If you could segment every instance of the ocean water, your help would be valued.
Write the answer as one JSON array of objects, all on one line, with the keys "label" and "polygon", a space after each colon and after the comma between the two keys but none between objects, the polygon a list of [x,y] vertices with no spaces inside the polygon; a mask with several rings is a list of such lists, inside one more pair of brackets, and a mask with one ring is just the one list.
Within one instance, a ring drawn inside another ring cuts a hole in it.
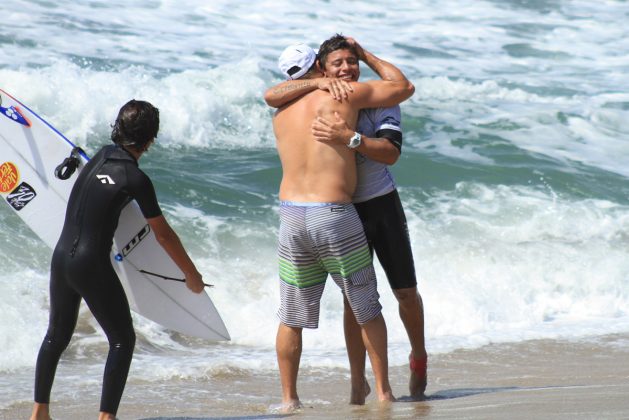
[{"label": "ocean water", "polygon": [[[146,385],[172,379],[207,381],[246,373],[276,375],[274,344],[279,300],[276,255],[278,188],[281,172],[271,126],[272,111],[261,98],[265,89],[281,80],[275,59],[286,45],[302,40],[314,47],[337,31],[355,37],[365,48],[399,66],[417,87],[415,95],[403,104],[404,152],[393,170],[406,211],[425,311],[427,348],[432,355],[491,343],[543,338],[584,338],[629,330],[629,36],[627,1],[513,0],[490,1],[424,0],[387,5],[379,1],[262,1],[140,0],[133,2],[16,0],[0,3],[0,87],[14,95],[91,154],[107,143],[111,124],[120,106],[131,98],[149,100],[160,108],[162,122],[158,142],[140,163],[152,178],[165,212],[213,289],[209,292],[233,337],[229,343],[210,343],[174,334],[134,314],[138,342],[129,380]],[[5,205],[0,210],[0,408],[31,400],[34,360],[47,325],[49,250]],[[53,396],[70,397],[79,386],[97,395],[107,347],[102,331],[83,306],[75,338],[63,358]],[[346,369],[340,292],[330,283],[323,297],[320,329],[304,332],[303,369]],[[376,265],[389,333],[390,364],[404,365],[410,348],[393,297],[380,266]],[[363,68],[365,79],[374,76]]]}]

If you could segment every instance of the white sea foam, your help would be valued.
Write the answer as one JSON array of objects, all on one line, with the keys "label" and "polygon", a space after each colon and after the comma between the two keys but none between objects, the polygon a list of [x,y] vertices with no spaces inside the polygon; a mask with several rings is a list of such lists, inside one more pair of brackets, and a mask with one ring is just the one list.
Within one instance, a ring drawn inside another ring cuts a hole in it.
[{"label": "white sea foam", "polygon": [[[411,205],[409,223],[426,307],[429,343],[449,337],[484,337],[484,341],[511,340],[540,333],[546,335],[550,325],[560,324],[562,334],[581,334],[579,323],[599,318],[598,333],[610,332],[607,321],[628,319],[629,290],[625,285],[629,271],[628,246],[629,208],[608,202],[596,200],[566,200],[547,191],[518,187],[491,188],[477,184],[461,183],[454,192],[435,195],[428,205]],[[617,328],[622,322],[611,322],[611,328]]]},{"label": "white sea foam", "polygon": [[[605,201],[564,199],[548,191],[523,187],[492,188],[477,184],[460,183],[454,191],[440,193],[426,201],[409,200],[406,205],[413,248],[426,314],[428,347],[433,352],[449,351],[459,347],[475,347],[486,343],[546,337],[578,337],[584,333],[599,334],[621,331],[629,316],[629,288],[626,281],[629,275],[629,207]],[[195,250],[203,254],[194,256],[207,281],[216,285],[209,292],[223,315],[233,338],[232,342],[213,346],[181,343],[155,324],[134,315],[140,341],[135,374],[148,379],[173,376],[213,375],[213,370],[245,365],[252,369],[273,366],[278,298],[275,261],[276,226],[253,224],[249,227],[234,225],[191,209],[177,208],[176,212],[168,211],[174,226],[193,226],[206,245]],[[0,360],[0,370],[32,365],[47,322],[47,273],[25,270],[9,264],[8,268],[24,281],[14,282],[5,274],[2,279],[3,316],[0,341],[11,345]],[[330,282],[324,293],[319,330],[304,331],[304,366],[343,367],[345,362],[342,328],[342,303],[339,290]],[[381,293],[388,325],[392,364],[403,364],[408,343],[405,332],[398,318],[395,301],[377,264]],[[106,339],[85,308],[80,318],[89,323],[82,327],[70,350],[75,357],[96,357],[106,350]],[[143,369],[173,352],[185,353],[185,367],[175,363],[159,369]],[[237,361],[243,351],[258,355],[245,362]]]},{"label": "white sea foam", "polygon": [[3,350],[0,354],[0,371],[9,371],[16,368],[32,365],[45,332],[48,319],[46,310],[47,304],[47,288],[41,286],[45,284],[44,275],[28,269],[22,269],[0,275],[0,304],[2,311],[0,318],[0,345]]},{"label": "white sea foam", "polygon": [[[430,351],[448,351],[458,347],[473,347],[495,341],[508,341],[539,337],[570,337],[583,335],[582,325],[586,324],[589,332],[599,334],[619,331],[629,317],[628,256],[629,208],[608,201],[563,199],[552,191],[523,187],[504,187],[492,188],[477,184],[460,183],[455,191],[440,193],[425,202],[411,200],[406,203],[409,226],[422,293],[426,309],[427,339]],[[232,332],[232,345],[248,346],[261,352],[260,356],[272,364],[278,297],[275,264],[275,226],[236,227],[210,222],[204,235],[208,241],[220,240],[223,244],[232,235],[255,242],[260,247],[253,253],[249,241],[235,242],[223,249],[213,247],[214,251],[200,261],[205,272],[216,273],[208,277],[218,285],[210,293],[220,307]],[[342,332],[342,303],[339,290],[330,283],[323,296],[320,329],[304,332],[304,365],[342,367],[344,362],[344,344]],[[396,304],[381,270],[377,265],[391,346],[401,350],[408,345],[405,332],[398,318]],[[404,363],[404,351],[392,352],[392,363]],[[176,213],[185,220],[184,212]]]},{"label": "white sea foam", "polygon": [[[161,128],[159,133],[161,145],[183,145],[197,147],[257,147],[270,145],[270,110],[259,101],[251,100],[260,96],[264,88],[256,60],[252,58],[245,58],[239,62],[201,71],[194,70],[177,73],[160,78],[145,69],[132,67],[118,72],[98,71],[83,68],[71,63],[59,61],[44,69],[0,70],[0,78],[3,82],[3,88],[16,96],[28,106],[45,118],[69,139],[79,145],[93,149],[108,138],[112,124],[121,105],[132,98],[148,100],[160,109]],[[241,83],[243,77],[248,79],[246,84]]]}]

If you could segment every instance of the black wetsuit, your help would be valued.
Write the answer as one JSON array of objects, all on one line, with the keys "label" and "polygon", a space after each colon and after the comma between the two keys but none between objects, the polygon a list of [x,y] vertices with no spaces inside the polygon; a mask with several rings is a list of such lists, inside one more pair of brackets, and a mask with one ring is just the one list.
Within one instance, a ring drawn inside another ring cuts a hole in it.
[{"label": "black wetsuit", "polygon": [[396,189],[384,195],[359,203],[353,203],[362,222],[372,255],[374,250],[393,290],[416,287],[417,283],[406,217],[397,190]]},{"label": "black wetsuit", "polygon": [[107,336],[109,343],[109,352],[105,368],[100,411],[116,414],[124,388],[135,343],[135,336],[128,302],[121,284],[111,264],[110,255],[114,234],[122,208],[133,199],[137,201],[145,218],[161,216],[161,210],[157,202],[153,186],[148,176],[140,170],[134,157],[121,147],[112,145],[102,148],[80,173],[70,196],[63,229],[52,257],[50,287],[50,316],[48,330],[39,352],[36,369],[35,388],[35,401],[39,403],[49,403],[51,389],[57,365],[61,355],[69,343],[76,324],[82,297]]}]

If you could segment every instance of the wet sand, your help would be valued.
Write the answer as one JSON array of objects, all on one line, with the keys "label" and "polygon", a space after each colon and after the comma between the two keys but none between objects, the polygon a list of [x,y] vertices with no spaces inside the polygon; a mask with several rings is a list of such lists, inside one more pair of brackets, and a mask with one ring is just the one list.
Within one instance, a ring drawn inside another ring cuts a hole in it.
[{"label": "wet sand", "polygon": [[[516,344],[495,344],[472,350],[463,350],[430,357],[427,400],[413,403],[403,397],[407,391],[408,367],[392,367],[390,377],[395,395],[401,400],[397,403],[381,405],[371,394],[365,406],[349,406],[347,402],[349,394],[347,371],[300,371],[299,392],[305,407],[289,417],[272,410],[280,401],[279,378],[273,374],[255,376],[244,370],[235,378],[232,374],[223,379],[214,377],[211,383],[202,381],[172,381],[158,384],[129,381],[118,415],[121,420],[132,419],[154,420],[255,419],[293,418],[306,419],[397,419],[414,418],[439,419],[629,419],[629,333],[574,341],[534,340]],[[96,418],[100,383],[94,384],[98,391],[82,392],[79,388],[72,399],[54,401],[52,414],[56,420],[79,420]],[[30,403],[22,402],[0,410],[0,419],[29,419]]]}]

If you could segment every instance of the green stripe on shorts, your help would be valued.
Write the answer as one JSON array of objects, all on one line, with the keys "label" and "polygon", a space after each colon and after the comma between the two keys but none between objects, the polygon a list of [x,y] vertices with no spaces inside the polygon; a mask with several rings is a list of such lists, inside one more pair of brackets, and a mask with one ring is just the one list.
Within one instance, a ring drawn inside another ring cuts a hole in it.
[{"label": "green stripe on shorts", "polygon": [[323,264],[327,271],[333,274],[340,274],[342,277],[347,278],[352,274],[372,264],[372,257],[368,246],[366,245],[342,256],[330,256],[323,259]]},{"label": "green stripe on shorts", "polygon": [[326,281],[328,273],[323,269],[319,263],[314,263],[302,266],[298,266],[285,259],[281,258],[279,260],[279,275],[282,281],[300,288],[308,287],[323,283]]}]

